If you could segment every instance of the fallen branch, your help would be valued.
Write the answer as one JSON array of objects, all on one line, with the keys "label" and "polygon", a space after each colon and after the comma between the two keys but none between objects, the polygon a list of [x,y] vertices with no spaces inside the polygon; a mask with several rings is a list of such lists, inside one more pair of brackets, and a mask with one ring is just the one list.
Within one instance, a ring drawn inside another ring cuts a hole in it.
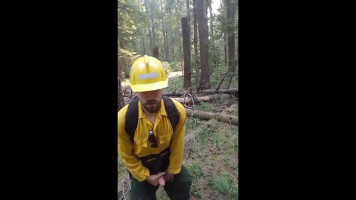
[{"label": "fallen branch", "polygon": [[217,114],[209,112],[187,109],[186,107],[185,111],[186,110],[187,115],[193,117],[205,120],[215,119],[218,121],[226,122],[234,125],[238,125],[238,118],[239,117],[230,115],[222,114]]}]

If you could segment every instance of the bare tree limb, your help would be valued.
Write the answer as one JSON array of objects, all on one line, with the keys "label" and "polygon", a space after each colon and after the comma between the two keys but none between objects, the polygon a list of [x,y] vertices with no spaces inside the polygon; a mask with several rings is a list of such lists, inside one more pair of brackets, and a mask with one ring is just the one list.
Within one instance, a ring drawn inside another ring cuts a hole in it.
[{"label": "bare tree limb", "polygon": [[201,85],[198,89],[197,92],[199,92],[199,90],[204,86],[202,86],[207,79],[209,76],[210,78],[210,76],[213,72],[214,71],[210,72],[210,74],[206,77],[205,77],[201,83]]},{"label": "bare tree limb", "polygon": [[229,83],[226,89],[229,89],[232,79],[232,78],[235,74],[235,72],[233,72],[230,77]]},{"label": "bare tree limb", "polygon": [[225,74],[222,80],[219,84],[216,90],[217,91],[218,91],[222,83],[227,75],[229,71],[229,69]]}]

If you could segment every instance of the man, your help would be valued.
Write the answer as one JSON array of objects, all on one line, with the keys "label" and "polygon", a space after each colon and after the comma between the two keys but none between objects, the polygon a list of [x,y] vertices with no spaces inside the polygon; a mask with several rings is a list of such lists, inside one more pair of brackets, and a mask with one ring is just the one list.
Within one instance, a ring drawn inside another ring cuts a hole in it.
[{"label": "man", "polygon": [[[190,198],[190,189],[192,180],[186,169],[182,164],[183,158],[185,127],[186,113],[183,105],[173,99],[166,97],[162,98],[162,89],[168,87],[168,78],[162,64],[158,59],[145,55],[134,62],[131,68],[130,75],[130,86],[133,91],[137,93],[138,100],[135,104],[131,103],[122,108],[118,113],[118,151],[119,155],[129,172],[131,180],[131,188],[130,197],[135,200],[142,199],[156,199],[156,191],[160,185],[164,185],[165,190],[170,199],[184,200]],[[130,136],[130,132],[135,133]]]}]

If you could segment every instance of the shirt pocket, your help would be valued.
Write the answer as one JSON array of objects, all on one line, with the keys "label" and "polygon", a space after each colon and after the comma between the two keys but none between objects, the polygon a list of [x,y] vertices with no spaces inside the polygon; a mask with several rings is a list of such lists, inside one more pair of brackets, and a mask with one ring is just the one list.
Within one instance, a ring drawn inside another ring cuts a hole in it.
[{"label": "shirt pocket", "polygon": [[141,126],[137,126],[137,127],[134,137],[134,143],[139,147],[147,147],[148,137],[148,130],[147,130]]},{"label": "shirt pocket", "polygon": [[[159,143],[161,144],[166,143],[170,143],[173,133],[173,130],[169,121],[168,120],[165,120],[166,123],[164,123],[165,125],[160,128],[159,131]],[[166,122],[168,121],[168,123]]]}]

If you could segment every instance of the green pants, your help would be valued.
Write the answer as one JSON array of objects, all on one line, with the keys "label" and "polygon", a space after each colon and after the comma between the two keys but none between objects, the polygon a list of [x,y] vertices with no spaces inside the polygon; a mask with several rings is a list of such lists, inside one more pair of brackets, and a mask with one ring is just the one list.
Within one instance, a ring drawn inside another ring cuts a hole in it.
[{"label": "green pants", "polygon": [[[171,200],[186,200],[190,199],[190,189],[192,182],[191,176],[189,174],[186,168],[182,165],[181,172],[175,175],[174,174],[174,178],[173,182],[166,182],[164,188],[167,194]],[[139,182],[133,177],[131,177],[131,184],[130,199],[133,200],[156,200],[156,192],[159,186],[160,185],[156,186],[151,185],[148,181]]]}]

